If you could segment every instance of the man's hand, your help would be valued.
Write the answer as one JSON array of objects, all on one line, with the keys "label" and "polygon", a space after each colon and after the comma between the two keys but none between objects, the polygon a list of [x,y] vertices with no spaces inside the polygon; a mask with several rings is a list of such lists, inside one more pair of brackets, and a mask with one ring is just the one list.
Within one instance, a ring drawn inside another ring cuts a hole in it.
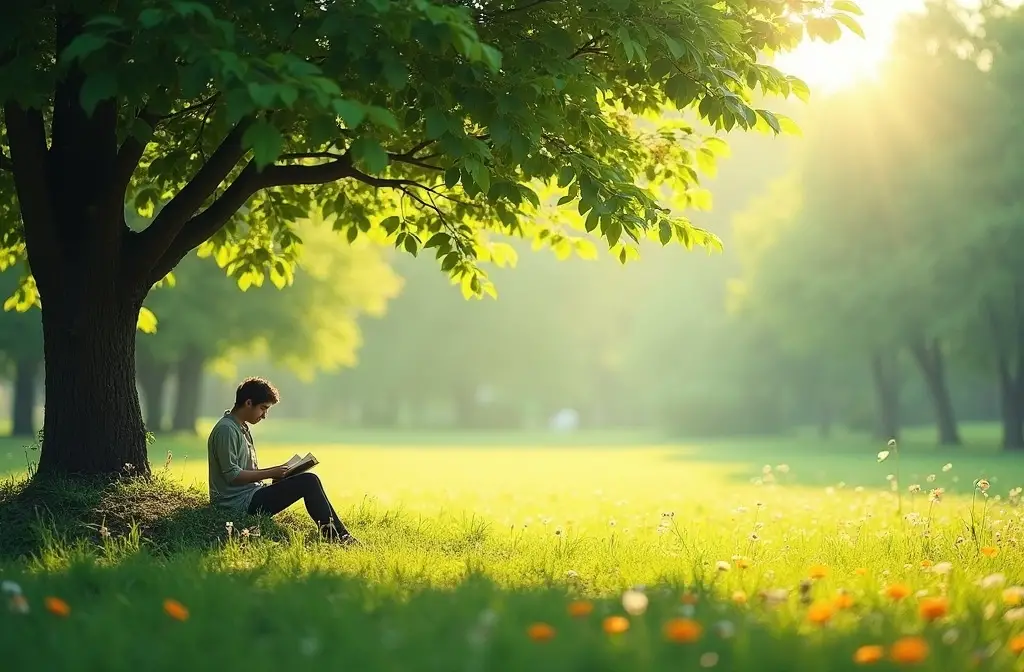
[{"label": "man's hand", "polygon": [[288,471],[288,467],[285,465],[281,465],[273,467],[266,469],[267,477],[275,481],[284,478]]}]

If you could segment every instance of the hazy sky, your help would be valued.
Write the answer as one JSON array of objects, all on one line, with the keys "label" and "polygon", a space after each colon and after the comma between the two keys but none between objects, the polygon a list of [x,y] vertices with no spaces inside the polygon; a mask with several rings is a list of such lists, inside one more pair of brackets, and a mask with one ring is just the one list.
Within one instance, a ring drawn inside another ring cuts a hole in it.
[{"label": "hazy sky", "polygon": [[888,52],[896,22],[904,13],[923,9],[923,0],[856,0],[864,14],[858,18],[867,38],[861,38],[844,28],[844,37],[836,43],[806,42],[796,50],[778,58],[777,66],[785,72],[802,78],[810,85],[813,91],[831,91],[851,85],[859,79],[872,76]]}]

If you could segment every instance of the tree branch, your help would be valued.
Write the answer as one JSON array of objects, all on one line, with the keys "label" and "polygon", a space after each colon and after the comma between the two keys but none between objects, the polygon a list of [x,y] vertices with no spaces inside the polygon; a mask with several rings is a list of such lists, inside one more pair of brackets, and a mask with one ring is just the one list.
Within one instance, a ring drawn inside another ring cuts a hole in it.
[{"label": "tree branch", "polygon": [[404,163],[426,169],[441,172],[445,171],[442,167],[427,163],[425,160],[399,154],[389,154],[389,158],[393,161]]},{"label": "tree branch", "polygon": [[[122,196],[127,192],[128,186],[148,143],[140,141],[135,135],[129,134],[118,150],[116,160],[113,179],[114,187]],[[136,121],[142,121],[154,129],[161,118],[144,109],[136,116]]]},{"label": "tree branch", "polygon": [[[265,168],[261,173],[251,161],[224,193],[202,212],[192,217],[184,224],[158,260],[151,268],[147,279],[151,286],[167,275],[188,252],[202,244],[220,230],[235,213],[259,190],[283,186],[318,185],[351,178],[377,188],[393,188],[414,187],[429,190],[433,189],[413,180],[374,177],[361,172],[354,167],[350,156],[346,154],[328,162],[314,165],[276,165]],[[157,226],[155,222],[141,234]]]},{"label": "tree branch", "polygon": [[593,50],[594,46],[608,35],[606,32],[602,32],[593,37],[576,50],[572,55],[570,55],[568,60],[572,60],[583,54],[590,53],[594,53]]},{"label": "tree branch", "polygon": [[[245,153],[240,140],[252,120],[248,118],[242,120],[225,138],[210,158],[193,177],[161,210],[148,227],[134,236],[131,254],[133,258],[129,275],[130,280],[140,280],[150,275],[150,270],[157,265],[193,216],[213,194],[236,166]],[[234,182],[239,183],[241,176]]]},{"label": "tree branch", "polygon": [[51,196],[51,188],[48,172],[48,155],[45,126],[42,113],[35,109],[26,110],[13,102],[7,102],[3,108],[9,146],[11,153],[10,164],[19,201],[30,263],[36,274],[36,279],[42,292],[46,293],[50,284],[49,280],[63,268],[61,251],[57,235]]}]

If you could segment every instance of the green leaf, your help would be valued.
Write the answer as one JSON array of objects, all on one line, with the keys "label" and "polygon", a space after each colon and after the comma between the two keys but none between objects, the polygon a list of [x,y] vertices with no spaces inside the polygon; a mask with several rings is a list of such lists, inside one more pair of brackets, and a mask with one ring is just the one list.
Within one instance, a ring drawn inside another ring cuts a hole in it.
[{"label": "green leaf", "polygon": [[387,152],[376,139],[368,136],[362,136],[352,143],[350,150],[355,158],[363,163],[370,173],[380,173],[389,165],[389,158]]},{"label": "green leaf", "polygon": [[443,232],[439,232],[430,237],[423,246],[425,248],[431,248],[439,246],[447,242],[451,239],[449,234]]},{"label": "green leaf", "polygon": [[831,4],[832,10],[839,12],[846,12],[857,15],[863,15],[862,9],[856,3],[851,0],[833,0]]},{"label": "green leaf", "polygon": [[150,334],[156,333],[158,324],[158,321],[154,313],[148,308],[144,306],[140,309],[137,321],[137,330]]},{"label": "green leaf", "polygon": [[570,165],[562,167],[559,172],[557,184],[559,188],[564,188],[570,185],[576,177],[576,173],[574,167]]},{"label": "green leaf", "polygon": [[284,143],[283,136],[277,128],[264,119],[258,119],[247,128],[242,138],[243,148],[252,150],[257,168],[261,169],[273,163],[281,154]]},{"label": "green leaf", "polygon": [[793,76],[789,76],[787,79],[791,92],[804,102],[808,102],[810,98],[810,90],[806,83],[802,80]]},{"label": "green leaf", "polygon": [[777,134],[781,133],[782,131],[780,123],[776,116],[769,110],[760,109],[755,112],[770,126],[770,128]]},{"label": "green leaf", "polygon": [[61,58],[70,62],[83,59],[89,55],[103,48],[109,41],[106,37],[90,32],[86,32],[80,34],[71,41],[62,53]]},{"label": "green leaf", "polygon": [[461,170],[456,165],[447,169],[444,174],[444,181],[446,188],[451,189],[457,185],[461,179]]},{"label": "green leaf", "polygon": [[502,53],[489,45],[481,44],[481,57],[483,61],[493,73],[497,73],[501,69],[502,63]]},{"label": "green leaf", "polygon": [[366,117],[367,112],[365,107],[360,102],[343,99],[335,99],[332,104],[333,109],[341,118],[349,129],[355,129],[359,127]]},{"label": "green leaf", "polygon": [[846,26],[849,30],[863,39],[867,39],[863,29],[857,21],[851,16],[847,14],[838,14],[834,17],[838,22]]},{"label": "green leaf", "polygon": [[659,240],[663,245],[667,245],[672,240],[673,234],[672,228],[668,221],[662,220],[659,225]]},{"label": "green leaf", "polygon": [[366,108],[368,119],[375,124],[393,130],[399,130],[399,126],[398,121],[394,114],[389,110],[375,106],[370,106]]},{"label": "green leaf", "polygon": [[118,84],[115,74],[109,70],[100,70],[89,75],[83,83],[80,92],[80,102],[87,115],[91,116],[100,102],[114,98],[118,91]]},{"label": "green leaf", "polygon": [[697,164],[700,171],[710,177],[715,177],[717,173],[717,167],[715,153],[704,147],[697,149],[696,156]]},{"label": "green leaf", "polygon": [[431,140],[435,140],[441,137],[448,129],[448,119],[442,111],[436,108],[429,108],[424,114],[426,125],[426,139]]}]

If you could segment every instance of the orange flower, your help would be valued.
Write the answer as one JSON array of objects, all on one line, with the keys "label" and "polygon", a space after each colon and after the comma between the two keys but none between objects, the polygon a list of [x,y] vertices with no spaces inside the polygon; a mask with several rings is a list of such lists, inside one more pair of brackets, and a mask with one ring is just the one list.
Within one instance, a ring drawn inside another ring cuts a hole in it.
[{"label": "orange flower", "polygon": [[878,645],[866,645],[858,648],[855,652],[853,658],[854,662],[858,664],[870,664],[878,662],[882,659],[884,652],[883,647]]},{"label": "orange flower", "polygon": [[166,614],[172,618],[179,621],[186,621],[189,617],[189,610],[176,600],[168,598],[164,601],[163,608]]},{"label": "orange flower", "polygon": [[680,596],[680,600],[683,604],[694,605],[698,602],[698,596],[693,593],[687,592]]},{"label": "orange flower", "polygon": [[578,618],[585,617],[591,614],[594,608],[592,603],[586,600],[577,600],[570,602],[567,609],[570,616]]},{"label": "orange flower", "polygon": [[923,638],[916,636],[906,636],[894,642],[890,650],[890,656],[894,662],[906,664],[923,662],[929,655],[929,647],[927,643]]},{"label": "orange flower", "polygon": [[840,591],[834,599],[833,604],[836,609],[848,609],[852,607],[854,603],[853,597],[848,593],[844,591]]},{"label": "orange flower", "polygon": [[555,631],[553,627],[546,623],[535,623],[530,625],[527,631],[529,638],[534,641],[547,641],[552,639],[555,635]]},{"label": "orange flower", "polygon": [[898,601],[908,596],[911,592],[909,587],[904,584],[896,583],[886,587],[885,593],[890,599]]},{"label": "orange flower", "polygon": [[854,574],[858,576],[863,576],[867,575],[868,571],[866,568],[860,567],[855,569],[854,570]]},{"label": "orange flower", "polygon": [[605,618],[602,626],[605,633],[611,635],[624,633],[629,629],[630,625],[628,620],[622,616],[610,616]]},{"label": "orange flower", "polygon": [[1011,652],[1017,655],[1024,653],[1024,635],[1019,635],[1014,637],[1010,640],[1008,645]]},{"label": "orange flower", "polygon": [[922,618],[931,621],[944,617],[948,612],[948,602],[947,598],[940,596],[935,597],[926,597],[921,600],[919,607],[919,611]]},{"label": "orange flower", "polygon": [[826,577],[828,573],[828,568],[823,565],[813,565],[809,570],[808,576],[812,579],[822,579]]},{"label": "orange flower", "polygon": [[987,557],[992,558],[996,557],[998,555],[999,549],[993,546],[985,546],[980,548],[980,552]]},{"label": "orange flower", "polygon": [[829,621],[834,614],[834,608],[832,604],[827,602],[816,602],[808,608],[807,618],[813,623],[823,625]]},{"label": "orange flower", "polygon": [[745,557],[740,557],[735,562],[735,566],[739,569],[746,569],[750,567],[752,563],[750,559]]},{"label": "orange flower", "polygon": [[925,569],[929,568],[933,566],[933,562],[931,560],[925,559],[926,560],[922,560],[920,564],[921,568],[925,568]]},{"label": "orange flower", "polygon": [[67,617],[70,613],[71,610],[69,605],[63,600],[57,597],[46,597],[44,600],[45,608],[53,614],[62,617]]},{"label": "orange flower", "polygon": [[745,592],[741,590],[736,590],[732,595],[732,601],[737,604],[741,605],[746,603],[748,598]]},{"label": "orange flower", "polygon": [[703,632],[703,628],[699,622],[690,619],[680,618],[673,618],[665,623],[663,630],[665,638],[672,642],[681,643],[692,643],[699,640]]}]

